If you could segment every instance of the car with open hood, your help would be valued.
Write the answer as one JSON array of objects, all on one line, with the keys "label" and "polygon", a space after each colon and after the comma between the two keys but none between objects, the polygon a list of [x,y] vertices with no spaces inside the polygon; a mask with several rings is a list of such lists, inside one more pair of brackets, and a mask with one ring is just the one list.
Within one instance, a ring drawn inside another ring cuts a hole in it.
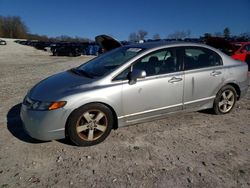
[{"label": "car with open hood", "polygon": [[104,53],[105,52],[112,50],[116,48],[118,48],[122,46],[121,42],[120,42],[112,37],[111,37],[107,35],[99,35],[95,37],[95,39],[96,43],[100,45]]},{"label": "car with open hood", "polygon": [[152,42],[148,43],[121,46],[105,53],[75,68],[51,76],[38,83],[28,92],[23,101],[21,112],[21,117],[25,129],[31,137],[41,140],[48,140],[68,138],[78,146],[88,146],[100,143],[108,136],[112,129],[153,120],[165,117],[170,113],[211,109],[217,114],[227,114],[234,108],[236,101],[245,96],[248,88],[248,64],[235,60],[218,50],[203,44],[179,42]]}]

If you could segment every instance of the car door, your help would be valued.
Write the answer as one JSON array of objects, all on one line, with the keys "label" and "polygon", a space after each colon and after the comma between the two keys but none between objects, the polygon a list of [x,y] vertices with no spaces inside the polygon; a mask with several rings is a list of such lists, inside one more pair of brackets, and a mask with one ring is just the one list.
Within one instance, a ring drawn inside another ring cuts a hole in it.
[{"label": "car door", "polygon": [[145,70],[147,75],[146,78],[138,79],[136,83],[132,85],[127,82],[123,83],[122,94],[122,102],[125,121],[129,123],[136,122],[140,122],[147,119],[160,116],[169,112],[180,110],[182,109],[183,91],[183,73],[181,70],[181,66],[176,54],[176,48],[170,48],[157,51],[145,56],[133,64],[130,68],[131,70],[136,69]]},{"label": "car door", "polygon": [[217,92],[221,86],[223,82],[223,71],[222,60],[220,56],[215,52],[209,49],[201,47],[183,47],[184,73],[184,77],[185,81],[184,90],[184,100],[183,98],[184,105],[184,109],[201,107],[204,105],[208,105],[207,108],[212,107],[213,101]]}]

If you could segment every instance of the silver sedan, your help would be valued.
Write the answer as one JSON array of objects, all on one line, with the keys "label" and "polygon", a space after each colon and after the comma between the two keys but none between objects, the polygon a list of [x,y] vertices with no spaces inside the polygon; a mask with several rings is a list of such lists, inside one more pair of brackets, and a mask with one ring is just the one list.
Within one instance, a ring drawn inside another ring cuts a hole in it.
[{"label": "silver sedan", "polygon": [[226,114],[232,110],[236,102],[247,93],[248,85],[248,67],[246,63],[237,61],[209,46],[191,43],[152,43],[137,44],[120,47],[105,53],[76,68],[54,75],[40,82],[29,91],[23,101],[21,112],[21,116],[25,129],[31,137],[41,140],[61,139],[67,137],[78,146],[89,146],[102,142],[109,134],[111,130],[120,127],[161,118],[170,113],[184,111],[195,111],[205,109],[213,109],[215,114]]}]

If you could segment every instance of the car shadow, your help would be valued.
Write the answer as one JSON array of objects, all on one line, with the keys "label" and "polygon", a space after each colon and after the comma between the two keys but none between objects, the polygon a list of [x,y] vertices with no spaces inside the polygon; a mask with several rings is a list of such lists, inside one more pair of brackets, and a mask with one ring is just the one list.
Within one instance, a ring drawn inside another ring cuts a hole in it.
[{"label": "car shadow", "polygon": [[42,143],[44,143],[44,141],[42,141],[36,140],[30,137],[25,131],[23,127],[20,115],[21,105],[21,103],[20,103],[18,104],[17,104],[10,109],[7,114],[7,127],[10,133],[17,138],[22,141],[29,143],[37,144]]},{"label": "car shadow", "polygon": [[206,109],[198,111],[200,113],[206,114],[215,115],[215,114],[212,109]]},{"label": "car shadow", "polygon": [[62,144],[68,145],[71,146],[77,146],[75,144],[68,139],[58,139],[60,140],[55,140],[58,142]]}]

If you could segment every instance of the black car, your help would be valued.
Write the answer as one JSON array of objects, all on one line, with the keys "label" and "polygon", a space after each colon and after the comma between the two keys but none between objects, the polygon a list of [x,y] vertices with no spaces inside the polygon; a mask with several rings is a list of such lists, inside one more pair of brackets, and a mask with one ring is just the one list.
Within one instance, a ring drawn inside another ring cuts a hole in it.
[{"label": "black car", "polygon": [[0,45],[6,45],[7,44],[5,40],[0,39]]},{"label": "black car", "polygon": [[52,43],[48,42],[39,41],[37,42],[33,45],[36,49],[41,50],[45,50],[45,48],[50,46],[51,44]]},{"label": "black car", "polygon": [[70,43],[66,42],[55,42],[51,44],[50,47],[50,51],[51,51],[53,55],[58,55],[54,52],[58,51],[56,50],[62,47],[69,46],[70,46]]},{"label": "black car", "polygon": [[213,47],[218,49],[228,55],[231,56],[236,49],[234,45],[233,45],[228,41],[223,38],[219,37],[210,37],[205,40],[205,44],[206,44]]},{"label": "black car", "polygon": [[76,56],[80,56],[81,54],[81,49],[79,47],[75,46],[60,46],[56,48],[55,48],[52,50],[53,56],[72,56],[70,57]]}]

